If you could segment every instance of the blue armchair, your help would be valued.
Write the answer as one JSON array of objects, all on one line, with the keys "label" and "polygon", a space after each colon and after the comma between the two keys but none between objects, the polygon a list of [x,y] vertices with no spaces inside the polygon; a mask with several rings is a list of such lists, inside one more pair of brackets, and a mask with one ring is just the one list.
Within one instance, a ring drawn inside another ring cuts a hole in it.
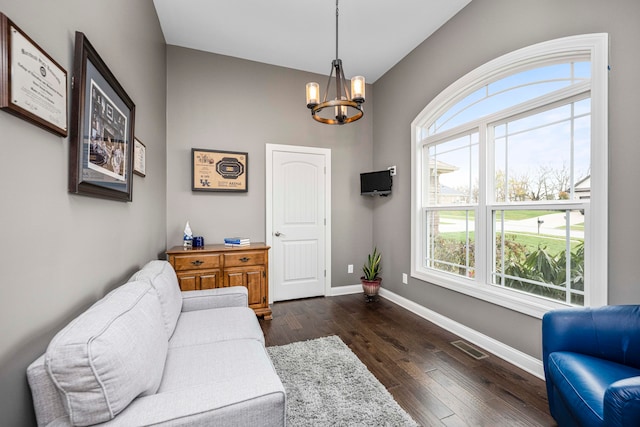
[{"label": "blue armchair", "polygon": [[544,315],[542,323],[543,351],[543,361],[550,412],[560,427],[571,426],[640,426],[640,305],[623,305],[594,308],[583,308],[555,310]]}]

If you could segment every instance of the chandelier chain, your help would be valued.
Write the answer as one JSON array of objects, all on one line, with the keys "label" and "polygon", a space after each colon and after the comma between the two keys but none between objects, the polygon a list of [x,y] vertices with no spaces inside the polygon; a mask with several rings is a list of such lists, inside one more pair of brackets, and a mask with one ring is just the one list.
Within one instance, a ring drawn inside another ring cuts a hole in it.
[{"label": "chandelier chain", "polygon": [[340,0],[336,0],[336,57],[336,61],[339,57],[338,52],[338,24],[339,12],[338,1]]}]

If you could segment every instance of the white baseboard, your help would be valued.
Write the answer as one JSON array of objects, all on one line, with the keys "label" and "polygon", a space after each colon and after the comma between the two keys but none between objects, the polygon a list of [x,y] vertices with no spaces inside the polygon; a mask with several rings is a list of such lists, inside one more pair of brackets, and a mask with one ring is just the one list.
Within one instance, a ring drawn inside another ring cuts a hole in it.
[{"label": "white baseboard", "polygon": [[331,294],[328,296],[336,296],[352,294],[358,293],[362,293],[363,289],[361,284],[356,284],[358,285],[351,285],[336,287],[332,287],[331,290]]},{"label": "white baseboard", "polygon": [[[401,296],[383,288],[380,288],[380,296],[449,331],[518,367],[541,379],[545,380],[542,361],[531,356],[470,328]],[[331,288],[331,296],[335,296],[359,293],[362,293],[362,286],[359,284]]]}]

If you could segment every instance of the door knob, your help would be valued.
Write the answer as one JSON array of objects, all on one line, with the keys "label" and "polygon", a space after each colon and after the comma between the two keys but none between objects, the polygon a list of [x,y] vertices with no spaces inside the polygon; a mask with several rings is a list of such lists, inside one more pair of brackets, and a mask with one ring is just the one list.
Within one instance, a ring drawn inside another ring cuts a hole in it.
[{"label": "door knob", "polygon": [[284,235],[278,231],[276,231],[275,234],[276,237],[278,237],[282,235]]}]

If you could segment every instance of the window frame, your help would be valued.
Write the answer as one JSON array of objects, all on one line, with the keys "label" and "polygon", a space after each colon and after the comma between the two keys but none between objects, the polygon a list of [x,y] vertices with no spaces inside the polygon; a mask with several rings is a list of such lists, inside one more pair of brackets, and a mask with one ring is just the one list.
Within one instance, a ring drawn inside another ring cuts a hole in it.
[{"label": "window frame", "polygon": [[[411,160],[412,164],[411,221],[411,276],[418,279],[535,317],[540,318],[551,309],[568,307],[567,303],[557,302],[489,284],[488,255],[492,243],[488,237],[491,213],[500,203],[481,199],[476,208],[476,274],[474,278],[465,278],[426,268],[424,264],[429,239],[426,234],[426,208],[423,202],[423,168],[429,168],[424,163],[422,147],[425,136],[422,130],[459,101],[483,86],[524,69],[576,57],[588,57],[591,62],[591,80],[586,90],[591,92],[591,200],[584,207],[589,221],[585,225],[585,285],[584,307],[607,305],[608,291],[608,230],[608,107],[608,34],[600,33],[566,37],[529,46],[499,57],[475,69],[452,84],[432,100],[416,117],[411,124]],[[481,146],[479,156],[479,185],[486,189],[488,161],[492,161],[488,156],[485,130],[493,121],[491,115],[474,122],[467,122],[464,133],[475,123],[480,133]],[[438,140],[462,132],[458,127],[437,134]],[[536,102],[532,100],[511,108],[515,112]],[[549,206],[575,206],[569,201],[558,201]],[[436,209],[449,208],[437,205]]]}]

